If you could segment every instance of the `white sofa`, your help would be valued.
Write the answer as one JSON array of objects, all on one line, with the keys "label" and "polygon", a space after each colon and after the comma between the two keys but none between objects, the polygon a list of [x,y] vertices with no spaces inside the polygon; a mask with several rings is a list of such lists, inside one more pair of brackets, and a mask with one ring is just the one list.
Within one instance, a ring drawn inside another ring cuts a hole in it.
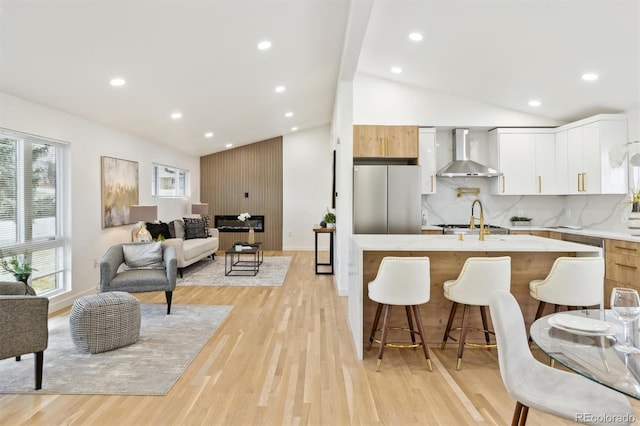
[{"label": "white sofa", "polygon": [[219,247],[219,233],[217,228],[209,228],[209,238],[199,238],[191,239],[173,238],[167,239],[163,242],[169,245],[175,247],[177,256],[177,265],[180,276],[182,279],[184,268],[206,257],[210,256],[214,259],[215,253]]}]

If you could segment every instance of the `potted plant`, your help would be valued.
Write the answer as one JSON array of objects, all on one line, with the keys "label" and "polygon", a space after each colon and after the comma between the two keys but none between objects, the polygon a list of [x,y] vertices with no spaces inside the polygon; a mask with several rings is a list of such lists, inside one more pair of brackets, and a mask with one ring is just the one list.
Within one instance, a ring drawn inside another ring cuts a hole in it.
[{"label": "potted plant", "polygon": [[531,224],[532,218],[527,217],[523,216],[512,216],[510,219],[512,226],[528,226]]},{"label": "potted plant", "polygon": [[28,260],[28,251],[20,255],[14,254],[10,255],[10,257],[6,257],[0,249],[0,267],[5,271],[13,275],[17,281],[23,282],[26,286],[26,290],[25,294],[30,294],[35,295],[35,291],[29,284],[29,282],[32,272],[37,269],[33,268]]},{"label": "potted plant", "polygon": [[336,217],[334,213],[331,212],[327,212],[324,217],[324,221],[326,224],[328,228],[335,228]]},{"label": "potted plant", "polygon": [[627,223],[628,228],[632,231],[632,235],[638,234],[640,227],[640,190],[632,190],[630,198],[631,199],[625,200],[625,204],[631,204],[632,206]]}]

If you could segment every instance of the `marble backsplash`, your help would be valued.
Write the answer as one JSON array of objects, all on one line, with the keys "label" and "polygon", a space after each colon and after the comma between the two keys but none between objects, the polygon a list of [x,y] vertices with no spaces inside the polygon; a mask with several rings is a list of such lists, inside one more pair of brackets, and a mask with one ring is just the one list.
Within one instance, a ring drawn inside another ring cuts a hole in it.
[{"label": "marble backsplash", "polygon": [[[447,223],[469,223],[471,214],[471,204],[477,197],[482,202],[486,223],[499,226],[510,226],[510,217],[515,215],[532,217],[532,226],[546,226],[568,225],[613,232],[623,232],[627,230],[626,223],[631,207],[625,201],[626,195],[579,195],[537,196],[491,195],[491,185],[495,183],[495,178],[437,178],[437,194],[422,195],[422,209],[430,226]],[[464,195],[457,197],[457,187],[480,188],[480,195]],[[476,206],[475,214],[479,217],[479,210]]]}]

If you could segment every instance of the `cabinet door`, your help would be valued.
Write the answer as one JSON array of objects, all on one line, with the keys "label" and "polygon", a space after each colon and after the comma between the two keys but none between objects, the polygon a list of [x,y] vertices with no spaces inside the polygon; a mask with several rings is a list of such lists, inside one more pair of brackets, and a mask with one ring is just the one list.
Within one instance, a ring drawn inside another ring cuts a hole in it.
[{"label": "cabinet door", "polygon": [[567,131],[567,170],[568,194],[583,194],[582,185],[583,159],[582,136],[582,127],[575,127],[577,128],[572,128]]},{"label": "cabinet door", "polygon": [[556,181],[555,156],[555,138],[553,134],[535,134],[535,154],[536,194],[557,194]]},{"label": "cabinet door", "polygon": [[435,129],[419,129],[419,154],[418,163],[421,168],[421,194],[431,194],[436,193],[436,181],[435,177],[436,169],[436,155],[435,151],[436,145],[435,135],[436,137]]},{"label": "cabinet door", "polygon": [[599,194],[601,191],[600,142],[599,127],[598,123],[582,126],[582,150],[583,154],[582,177],[582,194]]},{"label": "cabinet door", "polygon": [[418,126],[384,126],[386,145],[386,157],[393,158],[401,158],[418,159]]},{"label": "cabinet door", "polygon": [[555,134],[555,164],[556,194],[564,195],[568,193],[568,182],[567,159],[567,130],[561,131]]},{"label": "cabinet door", "polygon": [[536,193],[535,148],[535,135],[531,134],[499,134],[499,154],[500,172],[503,172],[501,194],[526,195]]},{"label": "cabinet door", "polygon": [[353,158],[380,158],[385,156],[385,146],[384,127],[382,126],[366,125],[355,125],[353,128]]}]

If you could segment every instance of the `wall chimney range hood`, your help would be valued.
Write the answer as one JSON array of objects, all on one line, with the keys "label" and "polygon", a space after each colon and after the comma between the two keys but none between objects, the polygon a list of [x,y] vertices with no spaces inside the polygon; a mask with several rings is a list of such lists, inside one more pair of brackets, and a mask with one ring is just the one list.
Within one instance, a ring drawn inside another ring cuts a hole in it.
[{"label": "wall chimney range hood", "polygon": [[491,177],[502,176],[502,173],[495,170],[470,159],[470,145],[468,139],[468,129],[452,129],[453,145],[453,161],[446,166],[437,173],[437,177]]}]

